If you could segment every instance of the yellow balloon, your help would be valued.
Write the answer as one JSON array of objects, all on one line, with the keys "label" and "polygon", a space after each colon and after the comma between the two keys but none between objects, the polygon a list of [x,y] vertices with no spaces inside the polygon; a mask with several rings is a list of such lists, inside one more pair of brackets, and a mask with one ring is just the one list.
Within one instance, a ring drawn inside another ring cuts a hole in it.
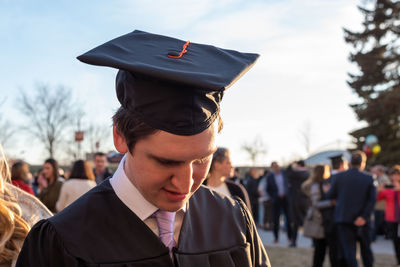
[{"label": "yellow balloon", "polygon": [[380,153],[381,151],[381,146],[377,144],[378,145],[373,146],[372,151],[374,155],[376,155]]}]

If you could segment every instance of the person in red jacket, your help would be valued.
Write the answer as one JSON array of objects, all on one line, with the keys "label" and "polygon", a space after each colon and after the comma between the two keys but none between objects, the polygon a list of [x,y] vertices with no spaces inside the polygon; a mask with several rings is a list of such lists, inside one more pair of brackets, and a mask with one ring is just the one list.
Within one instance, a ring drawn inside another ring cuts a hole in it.
[{"label": "person in red jacket", "polygon": [[31,187],[28,183],[31,175],[29,171],[29,169],[28,164],[22,161],[17,161],[12,165],[11,172],[11,176],[12,184],[17,187],[33,195],[34,195],[33,189]]},{"label": "person in red jacket", "polygon": [[389,187],[379,187],[378,200],[386,200],[385,220],[387,221],[389,230],[390,230],[390,235],[393,241],[398,266],[400,266],[400,226],[399,228],[400,220],[400,165],[396,165],[391,169],[390,174],[392,180],[393,186]]}]

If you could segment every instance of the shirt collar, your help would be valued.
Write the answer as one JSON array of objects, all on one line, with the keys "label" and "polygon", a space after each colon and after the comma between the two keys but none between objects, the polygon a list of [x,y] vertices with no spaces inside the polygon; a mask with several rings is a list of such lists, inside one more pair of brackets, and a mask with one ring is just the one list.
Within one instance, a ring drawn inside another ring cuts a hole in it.
[{"label": "shirt collar", "polygon": [[[138,189],[134,186],[125,173],[124,166],[126,158],[126,154],[125,154],[112,178],[110,179],[110,183],[116,194],[119,199],[133,212],[143,221],[145,220],[159,209],[151,203],[145,199]],[[186,211],[186,204],[181,210],[184,212]]]}]

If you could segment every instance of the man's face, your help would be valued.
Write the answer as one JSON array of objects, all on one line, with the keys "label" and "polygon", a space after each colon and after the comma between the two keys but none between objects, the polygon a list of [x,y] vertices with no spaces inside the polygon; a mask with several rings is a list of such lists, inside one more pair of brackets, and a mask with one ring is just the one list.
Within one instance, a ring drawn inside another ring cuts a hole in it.
[{"label": "man's face", "polygon": [[101,171],[103,171],[105,169],[106,165],[106,157],[104,156],[97,155],[95,158],[95,162],[94,160],[95,165],[95,169]]},{"label": "man's face", "polygon": [[249,173],[251,177],[256,178],[258,178],[258,171],[259,173],[258,169],[254,168],[250,169]]},{"label": "man's face", "polygon": [[[124,169],[129,179],[147,200],[154,205],[163,210],[170,211],[176,211],[182,208],[189,199],[202,183],[208,172],[213,154],[216,150],[215,137],[217,133],[217,124],[215,123],[200,134],[189,136],[182,136],[176,135],[163,131],[158,132],[138,141],[135,145],[132,153],[127,153]],[[114,130],[114,141],[118,151],[122,153],[129,152],[124,140],[121,144],[117,137],[122,138],[116,130]]]},{"label": "man's face", "polygon": [[271,168],[275,173],[279,173],[280,171],[280,169],[278,163],[274,162],[271,164]]}]

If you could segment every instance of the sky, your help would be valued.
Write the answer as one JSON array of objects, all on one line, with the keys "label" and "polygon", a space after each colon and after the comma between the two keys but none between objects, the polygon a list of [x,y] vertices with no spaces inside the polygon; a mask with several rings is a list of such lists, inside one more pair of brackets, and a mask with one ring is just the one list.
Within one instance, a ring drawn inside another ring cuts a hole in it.
[{"label": "sky", "polygon": [[[93,1],[83,0],[78,2],[62,0],[58,1],[42,0],[31,1],[13,0],[0,0],[0,31],[2,35],[0,45],[0,99],[4,102],[0,107],[1,116],[16,125],[28,125],[27,121],[17,109],[17,100],[20,90],[32,93],[37,84],[45,84],[53,88],[62,85],[72,89],[74,99],[79,99],[85,112],[84,122],[111,125],[111,117],[119,105],[115,95],[115,77],[117,70],[87,65],[76,60],[77,56],[105,42],[136,29],[199,43],[211,44],[219,47],[262,55],[252,69],[227,90],[221,105],[224,128],[218,139],[218,145],[229,148],[234,165],[245,165],[251,162],[242,148],[243,144],[261,140],[267,152],[259,158],[258,165],[269,165],[273,159],[283,163],[306,157],[310,154],[328,149],[341,149],[351,145],[351,139],[348,133],[361,126],[349,105],[359,101],[348,86],[346,82],[348,72],[357,72],[357,68],[347,60],[352,47],[344,42],[343,27],[353,30],[360,30],[362,18],[357,8],[361,1],[351,0],[247,0],[155,1],[135,0]],[[41,163],[47,156],[40,142],[36,140],[26,131],[18,128],[10,144],[5,147],[6,153],[34,164]],[[306,151],[301,135],[307,128],[310,135],[310,153]],[[102,145],[103,149],[112,148],[111,134],[108,142]]]}]

